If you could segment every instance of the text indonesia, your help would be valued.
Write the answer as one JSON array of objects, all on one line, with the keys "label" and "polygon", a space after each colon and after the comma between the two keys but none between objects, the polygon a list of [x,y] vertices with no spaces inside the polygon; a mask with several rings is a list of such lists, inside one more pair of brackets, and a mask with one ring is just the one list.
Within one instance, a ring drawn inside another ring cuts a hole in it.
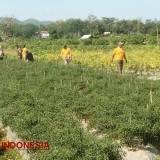
[{"label": "text indonesia", "polygon": [[25,149],[29,150],[34,149],[43,149],[48,150],[49,148],[49,143],[47,142],[2,142],[2,145],[1,145],[3,149]]}]

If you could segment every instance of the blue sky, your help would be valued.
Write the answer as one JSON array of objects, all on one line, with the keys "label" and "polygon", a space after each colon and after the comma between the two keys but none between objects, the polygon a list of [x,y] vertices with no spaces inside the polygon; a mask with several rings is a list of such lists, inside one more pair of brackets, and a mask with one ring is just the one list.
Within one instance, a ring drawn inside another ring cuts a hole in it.
[{"label": "blue sky", "polygon": [[83,20],[87,19],[88,15],[93,15],[100,19],[103,17],[107,17],[109,18],[113,17],[120,20],[123,19],[140,19],[143,21],[147,19],[151,19],[153,20],[155,19],[160,20],[160,13],[159,9],[160,5],[160,0],[108,0],[110,1],[104,0],[3,0],[1,2],[0,17],[12,17],[16,18],[20,20],[25,20],[29,18],[32,18],[43,21],[49,20],[53,21],[60,20],[65,20],[71,18],[79,18]]}]

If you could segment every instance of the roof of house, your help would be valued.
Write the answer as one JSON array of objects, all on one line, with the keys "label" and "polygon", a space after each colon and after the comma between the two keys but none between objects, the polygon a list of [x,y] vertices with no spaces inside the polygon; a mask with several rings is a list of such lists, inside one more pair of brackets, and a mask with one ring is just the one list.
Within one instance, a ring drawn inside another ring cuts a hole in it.
[{"label": "roof of house", "polygon": [[48,31],[40,31],[41,34],[48,34]]},{"label": "roof of house", "polygon": [[91,34],[87,35],[83,35],[80,39],[89,39],[91,36]]}]

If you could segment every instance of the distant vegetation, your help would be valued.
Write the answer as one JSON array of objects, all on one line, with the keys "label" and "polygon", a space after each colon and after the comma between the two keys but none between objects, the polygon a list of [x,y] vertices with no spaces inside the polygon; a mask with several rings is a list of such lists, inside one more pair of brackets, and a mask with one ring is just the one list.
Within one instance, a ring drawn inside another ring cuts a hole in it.
[{"label": "distant vegetation", "polygon": [[[19,21],[9,17],[1,19],[0,26],[0,35],[3,39],[7,39],[10,37],[31,38],[38,35],[37,34],[37,33],[42,30],[47,30],[50,34],[50,38],[56,39],[65,38],[78,38],[85,34],[90,34],[95,38],[104,37],[104,32],[110,32],[112,36],[120,36],[124,35],[135,36],[141,37],[141,42],[137,42],[142,44],[143,40],[143,37],[149,39],[150,43],[154,43],[157,42],[158,37],[157,37],[160,31],[159,26],[160,28],[160,22],[156,20],[146,20],[144,23],[141,19],[131,20],[119,20],[115,18],[110,18],[104,17],[101,19],[97,19],[94,15],[90,15],[86,20],[76,19],[68,19],[64,21],[63,20],[59,20],[54,22],[42,22],[35,20],[31,19],[25,20],[27,21],[21,22]],[[138,37],[138,41],[140,40]],[[132,37],[131,40],[132,42]]]}]

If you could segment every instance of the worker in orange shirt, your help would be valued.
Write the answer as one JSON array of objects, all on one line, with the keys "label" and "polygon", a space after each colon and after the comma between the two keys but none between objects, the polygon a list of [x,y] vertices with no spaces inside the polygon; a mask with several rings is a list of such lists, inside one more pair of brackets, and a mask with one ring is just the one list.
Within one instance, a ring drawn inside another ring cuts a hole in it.
[{"label": "worker in orange shirt", "polygon": [[26,61],[27,59],[28,50],[24,44],[22,51],[22,59]]},{"label": "worker in orange shirt", "polygon": [[127,59],[125,54],[124,45],[122,42],[119,42],[117,48],[114,49],[112,56],[111,62],[113,62],[114,59],[116,63],[117,72],[120,74],[122,74],[123,66],[123,62],[124,58],[127,64]]},{"label": "worker in orange shirt", "polygon": [[71,53],[71,49],[68,47],[66,46],[68,45],[64,45],[63,49],[61,50],[61,54],[64,60],[65,65],[66,64],[69,64],[71,60],[71,55],[72,57]]}]

